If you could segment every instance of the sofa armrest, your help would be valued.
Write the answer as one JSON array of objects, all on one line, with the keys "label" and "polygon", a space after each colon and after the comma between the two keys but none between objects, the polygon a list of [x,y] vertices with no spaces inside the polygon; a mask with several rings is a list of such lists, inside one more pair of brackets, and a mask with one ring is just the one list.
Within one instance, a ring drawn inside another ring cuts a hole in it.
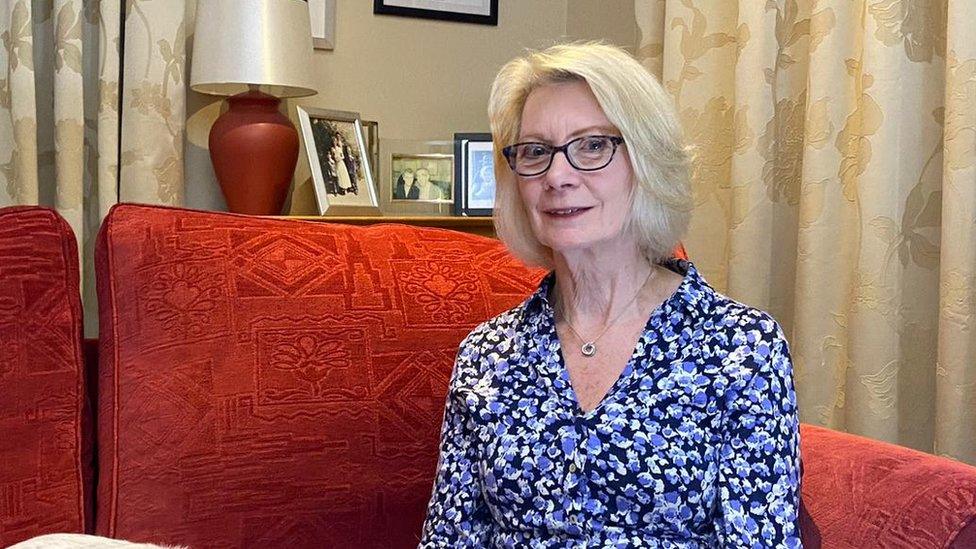
[{"label": "sofa armrest", "polygon": [[885,547],[942,548],[958,546],[976,527],[976,468],[948,459],[885,443],[820,427],[804,424],[801,428],[801,451],[805,469],[802,487],[803,499],[820,532],[824,547]]}]

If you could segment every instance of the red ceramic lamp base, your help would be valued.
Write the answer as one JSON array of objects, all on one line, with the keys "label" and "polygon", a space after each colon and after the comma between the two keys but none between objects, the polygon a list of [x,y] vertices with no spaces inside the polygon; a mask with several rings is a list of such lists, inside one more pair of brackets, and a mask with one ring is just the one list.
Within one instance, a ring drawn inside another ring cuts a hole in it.
[{"label": "red ceramic lamp base", "polygon": [[209,136],[210,153],[215,172],[230,212],[259,215],[280,215],[294,173],[299,149],[298,134],[290,120],[278,111],[279,99],[257,91],[249,91],[228,98],[230,108],[215,121]]}]

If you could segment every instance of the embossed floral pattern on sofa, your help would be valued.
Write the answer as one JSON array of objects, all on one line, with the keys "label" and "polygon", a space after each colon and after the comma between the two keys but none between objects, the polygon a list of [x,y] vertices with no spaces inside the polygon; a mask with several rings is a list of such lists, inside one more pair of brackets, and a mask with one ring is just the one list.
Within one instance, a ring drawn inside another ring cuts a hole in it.
[{"label": "embossed floral pattern on sofa", "polygon": [[113,209],[103,225],[97,252],[101,311],[100,432],[100,477],[97,532],[103,535],[203,547],[395,547],[415,545],[430,493],[446,388],[459,342],[479,322],[523,300],[543,274],[516,263],[495,240],[440,230],[387,225],[369,228],[278,220],[123,204]]}]

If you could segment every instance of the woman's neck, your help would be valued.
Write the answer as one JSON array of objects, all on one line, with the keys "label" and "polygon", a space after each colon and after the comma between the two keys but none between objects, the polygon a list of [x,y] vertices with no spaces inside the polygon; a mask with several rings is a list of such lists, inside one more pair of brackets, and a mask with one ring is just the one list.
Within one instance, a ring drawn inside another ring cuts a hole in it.
[{"label": "woman's neck", "polygon": [[656,268],[636,248],[615,250],[611,247],[603,247],[599,253],[591,250],[554,254],[554,260],[557,284],[555,289],[560,311],[564,316],[568,315],[576,327],[586,330],[594,326],[599,326],[621,313],[623,309],[641,301],[638,294],[644,291],[649,279],[653,279],[652,270]]}]

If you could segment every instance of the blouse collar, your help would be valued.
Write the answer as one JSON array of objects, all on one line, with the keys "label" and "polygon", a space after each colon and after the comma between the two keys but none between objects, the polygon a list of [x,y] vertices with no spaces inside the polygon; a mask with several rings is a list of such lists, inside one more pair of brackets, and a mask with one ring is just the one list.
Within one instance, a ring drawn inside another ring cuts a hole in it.
[{"label": "blouse collar", "polygon": [[[684,277],[677,290],[657,309],[667,313],[667,317],[671,317],[674,312],[680,312],[692,319],[696,319],[702,316],[703,311],[708,309],[716,294],[700,274],[692,262],[685,260],[672,258],[658,264]],[[550,318],[554,317],[552,297],[552,292],[555,285],[555,272],[553,271],[545,276],[537,289],[528,299],[525,308],[525,313],[529,316],[543,314]]]}]

